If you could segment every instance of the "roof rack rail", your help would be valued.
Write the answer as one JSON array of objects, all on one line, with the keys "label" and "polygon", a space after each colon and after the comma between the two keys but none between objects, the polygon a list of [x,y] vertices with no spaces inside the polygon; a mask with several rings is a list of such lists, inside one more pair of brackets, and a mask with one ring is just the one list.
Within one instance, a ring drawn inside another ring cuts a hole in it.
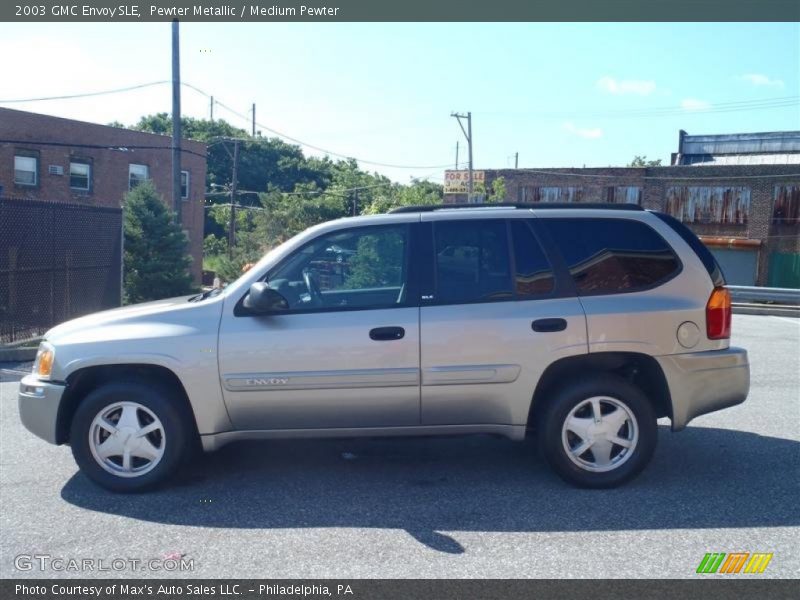
[{"label": "roof rack rail", "polygon": [[397,207],[388,212],[393,213],[432,212],[438,210],[477,208],[506,208],[529,209],[601,209],[641,211],[646,210],[638,204],[620,203],[562,203],[494,203],[480,204],[470,203],[410,206]]}]

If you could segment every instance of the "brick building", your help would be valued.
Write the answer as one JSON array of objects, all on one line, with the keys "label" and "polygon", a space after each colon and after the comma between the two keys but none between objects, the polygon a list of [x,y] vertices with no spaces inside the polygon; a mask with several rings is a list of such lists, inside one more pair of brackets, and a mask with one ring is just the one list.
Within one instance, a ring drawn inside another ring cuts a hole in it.
[{"label": "brick building", "polygon": [[[635,168],[517,169],[484,170],[485,186],[490,190],[496,178],[503,177],[507,191],[506,202],[630,202],[671,214],[685,223],[704,241],[718,259],[731,284],[800,288],[800,132],[780,132],[759,152],[752,136],[769,136],[773,134],[751,134],[746,146],[751,152],[739,152],[728,143],[726,154],[703,151],[704,160],[687,158],[689,145],[683,145],[673,158],[674,166]],[[445,203],[466,202],[465,194],[445,194]],[[705,138],[706,150],[711,150],[709,138],[730,136],[695,136]],[[680,142],[694,142],[683,131]],[[784,146],[777,147],[776,137],[783,137]],[[788,144],[797,145],[795,150],[787,150]]]},{"label": "brick building", "polygon": [[[150,178],[167,203],[171,205],[172,185],[171,137],[33,113],[0,108],[0,196],[95,206],[120,207],[125,194],[140,181]],[[189,238],[193,277],[198,284],[201,278],[206,168],[206,145],[198,141],[182,140],[182,222]]]}]

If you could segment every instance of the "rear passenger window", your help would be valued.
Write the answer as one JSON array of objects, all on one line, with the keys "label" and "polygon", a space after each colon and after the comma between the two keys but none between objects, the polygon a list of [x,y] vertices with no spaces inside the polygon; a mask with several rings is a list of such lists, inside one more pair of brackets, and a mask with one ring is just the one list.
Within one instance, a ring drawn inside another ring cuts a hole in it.
[{"label": "rear passenger window", "polygon": [[554,285],[553,271],[540,245],[528,224],[522,220],[514,219],[511,224],[515,265],[515,290],[519,300],[548,294],[553,291]]},{"label": "rear passenger window", "polygon": [[505,220],[465,220],[435,223],[434,228],[437,290],[435,299],[440,303],[463,303],[513,299],[507,230]]},{"label": "rear passenger window", "polygon": [[667,242],[650,227],[641,222],[625,219],[553,219],[543,218],[540,222],[547,228],[563,256],[574,279],[579,295],[631,292],[651,287],[665,281],[679,271],[680,263]]}]

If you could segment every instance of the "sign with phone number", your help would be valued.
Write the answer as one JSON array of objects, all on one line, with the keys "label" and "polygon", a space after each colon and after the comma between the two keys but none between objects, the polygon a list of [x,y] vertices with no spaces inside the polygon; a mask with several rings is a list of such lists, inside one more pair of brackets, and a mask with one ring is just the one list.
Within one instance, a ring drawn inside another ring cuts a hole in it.
[{"label": "sign with phone number", "polygon": [[[444,180],[444,194],[464,194],[468,193],[469,181],[469,170],[446,170]],[[473,187],[484,183],[485,179],[485,171],[473,171]]]}]

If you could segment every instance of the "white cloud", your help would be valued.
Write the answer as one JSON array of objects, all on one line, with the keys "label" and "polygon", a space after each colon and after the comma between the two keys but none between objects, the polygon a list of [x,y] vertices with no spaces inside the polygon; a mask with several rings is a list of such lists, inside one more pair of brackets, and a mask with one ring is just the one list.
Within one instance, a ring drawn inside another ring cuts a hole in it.
[{"label": "white cloud", "polygon": [[597,87],[606,92],[617,95],[628,94],[633,94],[645,96],[651,94],[656,88],[655,82],[650,80],[618,80],[609,76],[604,76],[597,81]]},{"label": "white cloud", "polygon": [[706,101],[694,98],[686,98],[681,101],[681,107],[685,110],[689,111],[698,110],[702,110],[706,109],[711,108],[712,104]]},{"label": "white cloud", "polygon": [[755,73],[741,75],[740,79],[749,83],[755,86],[762,86],[782,88],[784,87],[784,82],[779,79],[772,79],[767,75]]},{"label": "white cloud", "polygon": [[571,122],[565,122],[563,126],[565,130],[574,135],[587,139],[596,139],[602,137],[603,133],[602,129],[598,128],[578,128]]}]

